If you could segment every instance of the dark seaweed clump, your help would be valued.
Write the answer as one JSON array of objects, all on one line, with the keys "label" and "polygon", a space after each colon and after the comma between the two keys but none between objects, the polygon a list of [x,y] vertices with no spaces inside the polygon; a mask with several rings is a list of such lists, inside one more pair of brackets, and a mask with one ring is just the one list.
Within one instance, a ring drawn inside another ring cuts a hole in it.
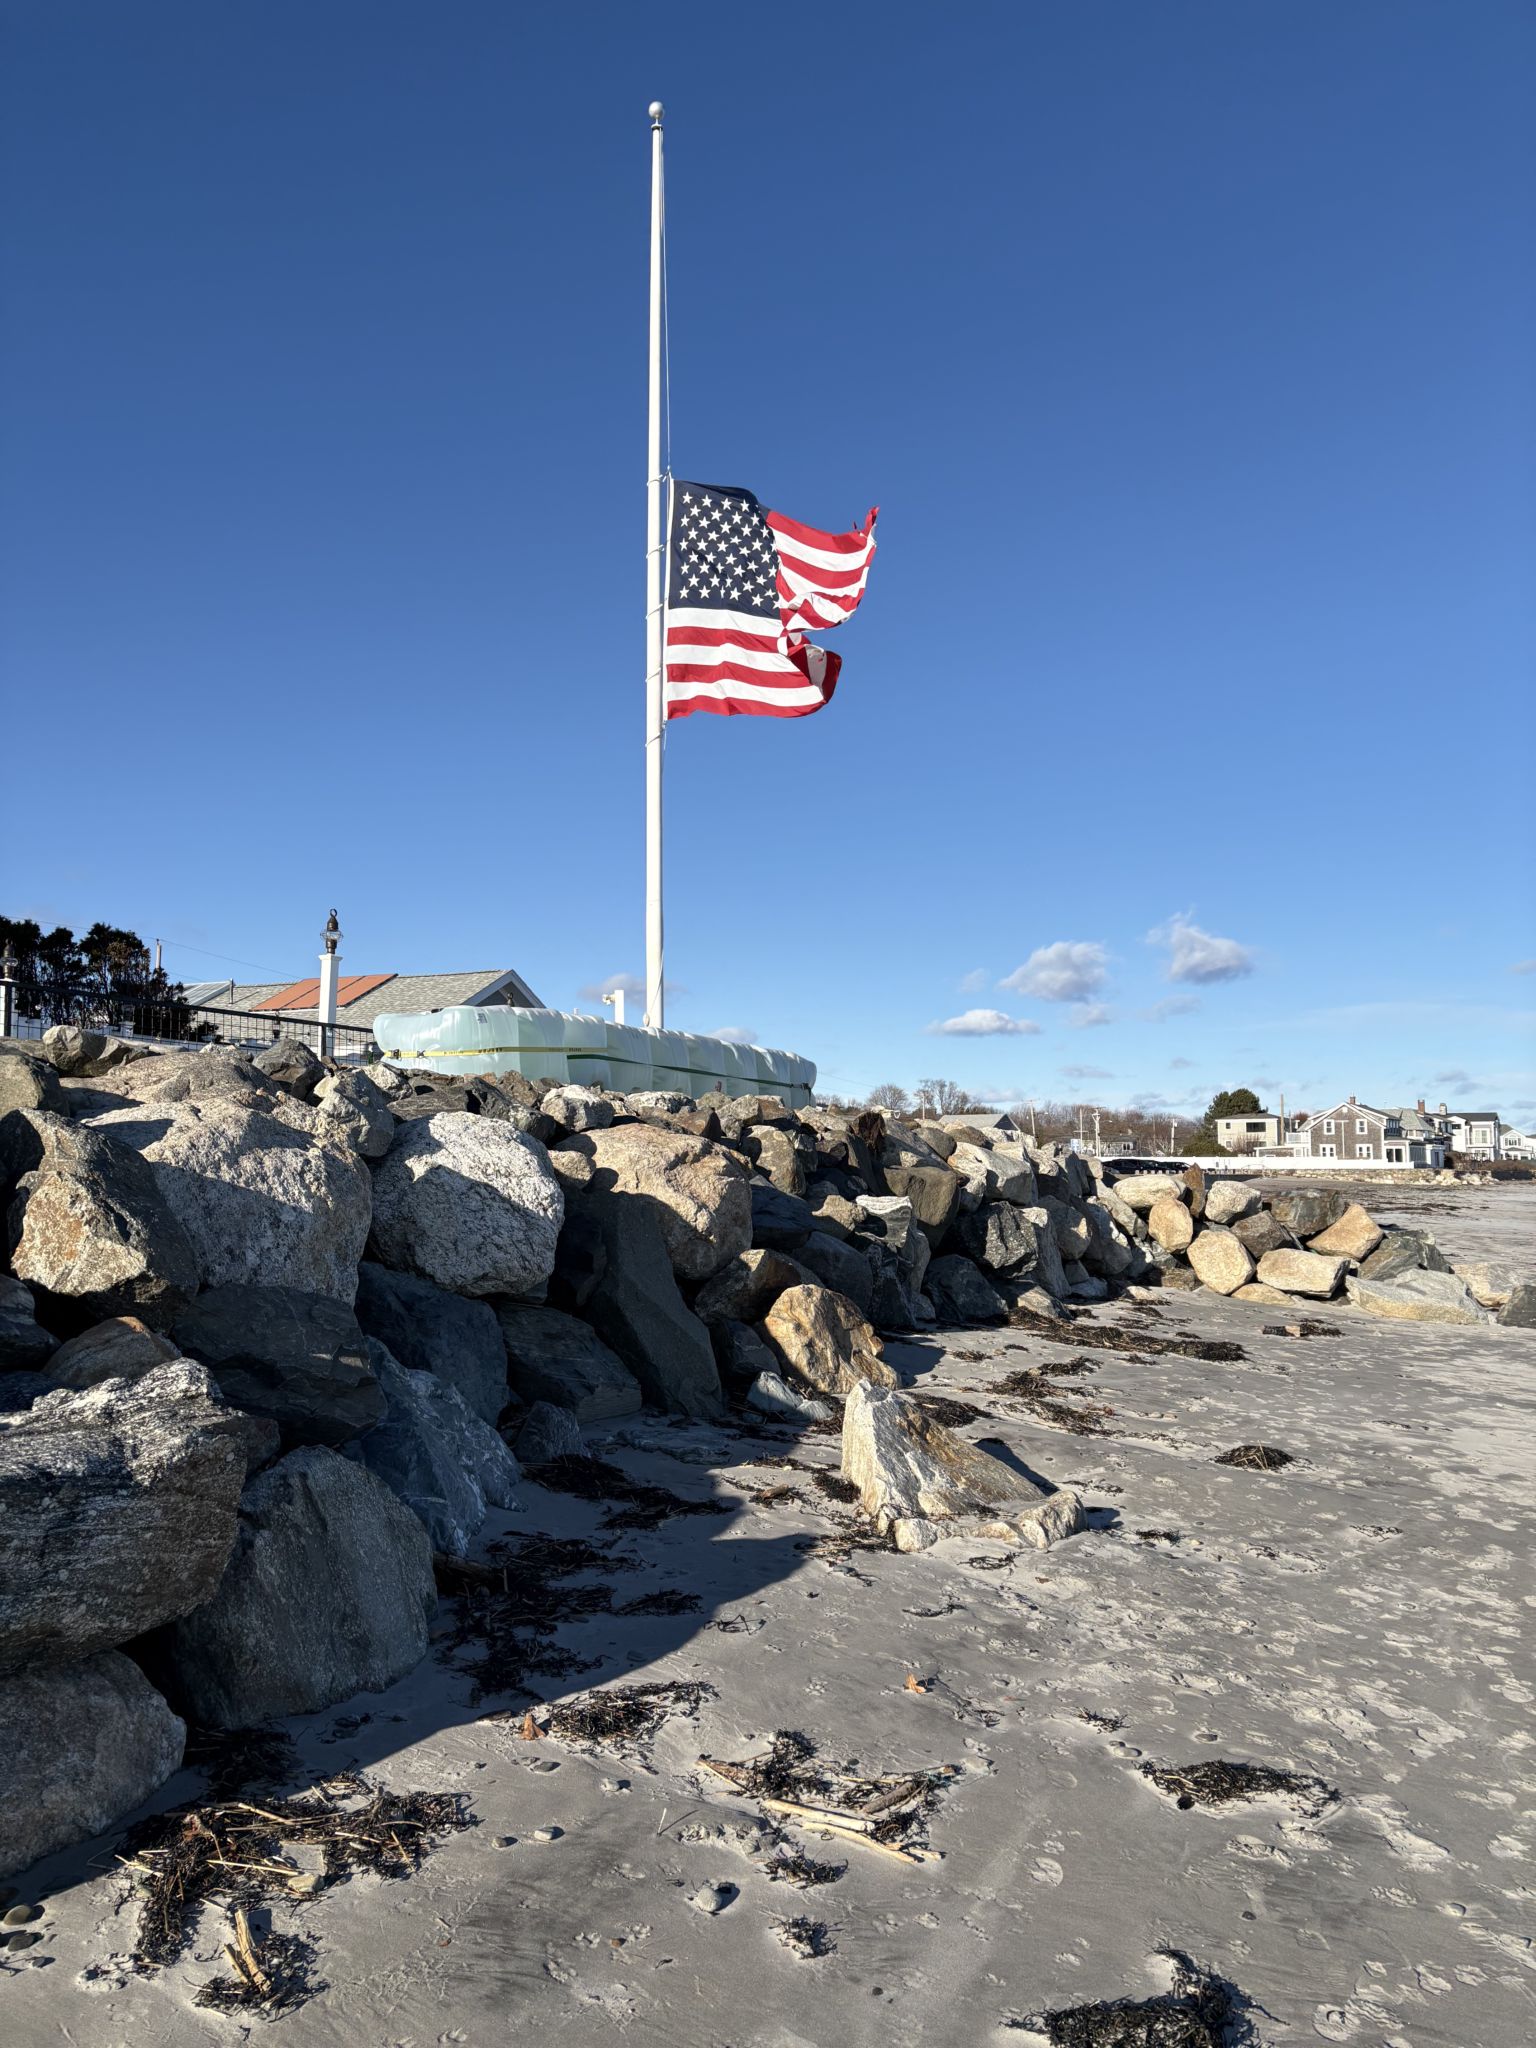
[{"label": "dark seaweed clump", "polygon": [[[145,1972],[174,1962],[187,1948],[204,1905],[217,1900],[237,1919],[272,1902],[298,1903],[366,1871],[391,1880],[414,1873],[439,1835],[476,1825],[461,1794],[393,1793],[350,1771],[331,1778],[311,1793],[258,1805],[242,1800],[195,1803],[150,1817],[128,1833],[121,1857],[137,1888],[140,1906],[133,1962]],[[269,1989],[248,1983],[239,2003],[291,2004],[314,1991],[308,1946],[268,1936],[259,1945],[260,1972]],[[320,1852],[320,1871],[303,1868],[290,1852],[297,1846]],[[226,2004],[240,1989],[213,1980],[209,2002]]]},{"label": "dark seaweed clump", "polygon": [[693,1715],[704,1700],[717,1696],[715,1688],[699,1680],[634,1686],[618,1686],[598,1690],[552,1708],[544,1723],[544,1731],[562,1740],[611,1746],[642,1741],[654,1735],[671,1714]]},{"label": "dark seaweed clump", "polygon": [[1080,1358],[1063,1361],[1048,1360],[1037,1366],[1014,1371],[997,1383],[997,1391],[1023,1401],[1035,1416],[1077,1435],[1106,1434],[1103,1419],[1114,1412],[1109,1406],[1089,1401],[1085,1393],[1055,1385],[1055,1381],[1091,1373],[1094,1369],[1090,1360]]},{"label": "dark seaweed clump", "polygon": [[835,1951],[837,1945],[825,1924],[801,1917],[774,1922],[774,1931],[783,1945],[802,1960],[818,1959]]},{"label": "dark seaweed clump", "polygon": [[1245,2002],[1230,1984],[1201,1969],[1179,1950],[1162,1951],[1172,1966],[1174,1981],[1171,1991],[1146,2000],[1117,2000],[1071,2007],[1040,2015],[1027,2023],[1033,2031],[1043,2032],[1053,2048],[1234,2048],[1252,2037],[1245,2018]]},{"label": "dark seaweed clump", "polygon": [[1050,1342],[1149,1355],[1179,1354],[1214,1363],[1242,1363],[1247,1357],[1240,1344],[1224,1340],[1208,1340],[1191,1337],[1165,1337],[1108,1325],[1089,1325],[1082,1321],[1062,1323],[1022,1307],[1009,1311],[1009,1324]]},{"label": "dark seaweed clump", "polygon": [[1213,1759],[1187,1766],[1175,1766],[1144,1762],[1140,1772],[1162,1791],[1175,1799],[1178,1808],[1186,1811],[1196,1806],[1215,1808],[1268,1796],[1290,1799],[1314,1816],[1338,1800],[1338,1791],[1316,1776],[1271,1767]]},{"label": "dark seaweed clump", "polygon": [[672,1518],[705,1515],[724,1515],[732,1512],[731,1504],[715,1499],[689,1500],[662,1487],[631,1479],[621,1468],[598,1459],[584,1456],[564,1456],[530,1469],[529,1476],[547,1488],[592,1501],[610,1504],[602,1525],[611,1530],[651,1530]]},{"label": "dark seaweed clump", "polygon": [[1291,1454],[1280,1448],[1254,1443],[1239,1445],[1218,1456],[1215,1461],[1218,1465],[1265,1471],[1277,1470],[1294,1461]]}]

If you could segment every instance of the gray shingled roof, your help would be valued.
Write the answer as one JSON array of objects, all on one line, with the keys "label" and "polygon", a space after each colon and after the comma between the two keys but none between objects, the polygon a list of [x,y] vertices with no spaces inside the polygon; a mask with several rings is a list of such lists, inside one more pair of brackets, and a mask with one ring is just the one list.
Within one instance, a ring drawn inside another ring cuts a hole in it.
[{"label": "gray shingled roof", "polygon": [[[535,994],[514,971],[490,969],[455,973],[398,975],[337,1010],[337,1023],[370,1026],[380,1014],[425,1012],[457,1005],[479,1006],[492,1002],[541,1007]],[[200,985],[187,995],[196,1007],[250,1011],[294,982],[237,984],[231,994],[228,982]],[[313,1019],[313,1010],[271,1011],[274,1022],[288,1016],[296,1021]]]}]

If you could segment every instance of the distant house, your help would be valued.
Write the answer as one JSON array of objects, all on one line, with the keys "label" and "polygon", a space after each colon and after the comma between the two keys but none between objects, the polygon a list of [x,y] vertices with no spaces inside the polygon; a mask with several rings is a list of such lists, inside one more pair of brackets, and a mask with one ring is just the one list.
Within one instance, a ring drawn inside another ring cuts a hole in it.
[{"label": "distant house", "polygon": [[1464,1156],[1491,1161],[1500,1156],[1500,1133],[1503,1128],[1498,1112],[1450,1112],[1443,1101],[1432,1115],[1432,1121],[1446,1141],[1448,1149]]},{"label": "distant house", "polygon": [[1523,1161],[1527,1163],[1536,1162],[1536,1134],[1522,1132],[1510,1126],[1502,1126],[1500,1141],[1500,1157]]},{"label": "distant house", "polygon": [[1237,1154],[1253,1153],[1263,1147],[1275,1147],[1283,1142],[1285,1135],[1284,1118],[1264,1111],[1249,1114],[1216,1118],[1215,1127],[1217,1141],[1226,1152]]},{"label": "distant house", "polygon": [[1352,1097],[1332,1109],[1311,1116],[1305,1130],[1306,1150],[1311,1157],[1391,1165],[1406,1165],[1439,1168],[1445,1164],[1445,1142],[1420,1112],[1375,1108]]},{"label": "distant house", "polygon": [[[491,1005],[542,1007],[533,991],[513,969],[420,974],[342,974],[338,986],[336,1022],[339,1026],[368,1028],[381,1014],[427,1012],[454,1006],[485,1007]],[[233,1043],[249,1043],[269,1037],[273,1041],[290,1034],[311,1038],[316,1028],[317,978],[286,983],[240,984],[232,981],[198,984],[186,989],[185,998],[198,1023],[207,1025],[218,1037]],[[243,1013],[233,1020],[229,1012]]]}]

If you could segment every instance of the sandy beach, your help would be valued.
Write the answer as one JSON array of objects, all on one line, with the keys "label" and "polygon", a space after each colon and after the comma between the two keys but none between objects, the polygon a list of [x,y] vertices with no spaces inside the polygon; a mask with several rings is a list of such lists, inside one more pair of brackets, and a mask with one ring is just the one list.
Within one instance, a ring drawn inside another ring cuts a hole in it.
[{"label": "sandy beach", "polygon": [[[554,1704],[595,1685],[688,1682],[706,1689],[637,1742],[610,1747],[524,1734],[527,1696],[479,1701],[445,1601],[436,1653],[393,1690],[287,1725],[297,1748],[284,1793],[349,1767],[398,1790],[455,1792],[477,1824],[442,1836],[407,1880],[359,1876],[272,1920],[313,1942],[312,1995],[272,2021],[197,2008],[196,1989],[223,1971],[227,1915],[208,1907],[182,1960],[148,1975],[131,1970],[138,1906],[106,1839],[52,1859],[8,1888],[43,1911],[34,1948],[0,1958],[0,2029],[13,2048],[175,2048],[265,2034],[307,2048],[625,2040],[677,2048],[800,2048],[1048,2040],[1041,2014],[1165,1991],[1172,1948],[1228,1986],[1236,2040],[1357,2042],[1364,2048],[1515,2048],[1536,2036],[1530,1629],[1536,1332],[1375,1322],[1349,1310],[1308,1304],[1318,1335],[1263,1334],[1284,1312],[1172,1292],[1153,1305],[1117,1302],[1044,1337],[1009,1327],[893,1343],[887,1354],[910,1389],[976,1410],[943,1415],[1089,1504],[1090,1529],[1047,1553],[958,1539],[914,1557],[871,1546],[836,1493],[837,1435],[637,1421],[589,1431],[590,1447],[634,1478],[725,1509],[615,1532],[605,1505],[526,1481],[515,1511],[490,1518],[479,1554],[538,1535],[590,1538],[607,1564],[560,1581],[612,1591],[546,1639],[592,1667],[529,1689]],[[761,1756],[781,1730],[803,1735],[819,1765],[868,1775],[947,1770],[907,1839],[915,1860],[786,1825],[700,1760]],[[1371,1189],[1381,1218],[1430,1225],[1449,1257],[1525,1257],[1536,1235],[1536,1189]],[[1297,1773],[1301,1791],[1193,1806],[1146,1775],[1222,1762]],[[845,1872],[807,1890],[769,1873],[791,1847]],[[205,1795],[204,1777],[186,1769],[154,1801],[155,1812]],[[1288,1453],[1278,1470],[1216,1461],[1244,1443]],[[1218,1362],[1173,1347],[1195,1340],[1241,1347]]]}]

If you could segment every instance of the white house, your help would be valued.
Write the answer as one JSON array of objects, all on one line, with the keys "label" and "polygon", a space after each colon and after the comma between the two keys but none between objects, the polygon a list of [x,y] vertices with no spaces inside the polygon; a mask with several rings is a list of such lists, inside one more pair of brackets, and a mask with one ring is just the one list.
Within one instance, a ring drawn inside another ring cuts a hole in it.
[{"label": "white house", "polygon": [[1374,1108],[1353,1098],[1311,1118],[1306,1128],[1307,1150],[1312,1157],[1380,1164],[1441,1168],[1445,1162],[1445,1141],[1420,1112]]}]

